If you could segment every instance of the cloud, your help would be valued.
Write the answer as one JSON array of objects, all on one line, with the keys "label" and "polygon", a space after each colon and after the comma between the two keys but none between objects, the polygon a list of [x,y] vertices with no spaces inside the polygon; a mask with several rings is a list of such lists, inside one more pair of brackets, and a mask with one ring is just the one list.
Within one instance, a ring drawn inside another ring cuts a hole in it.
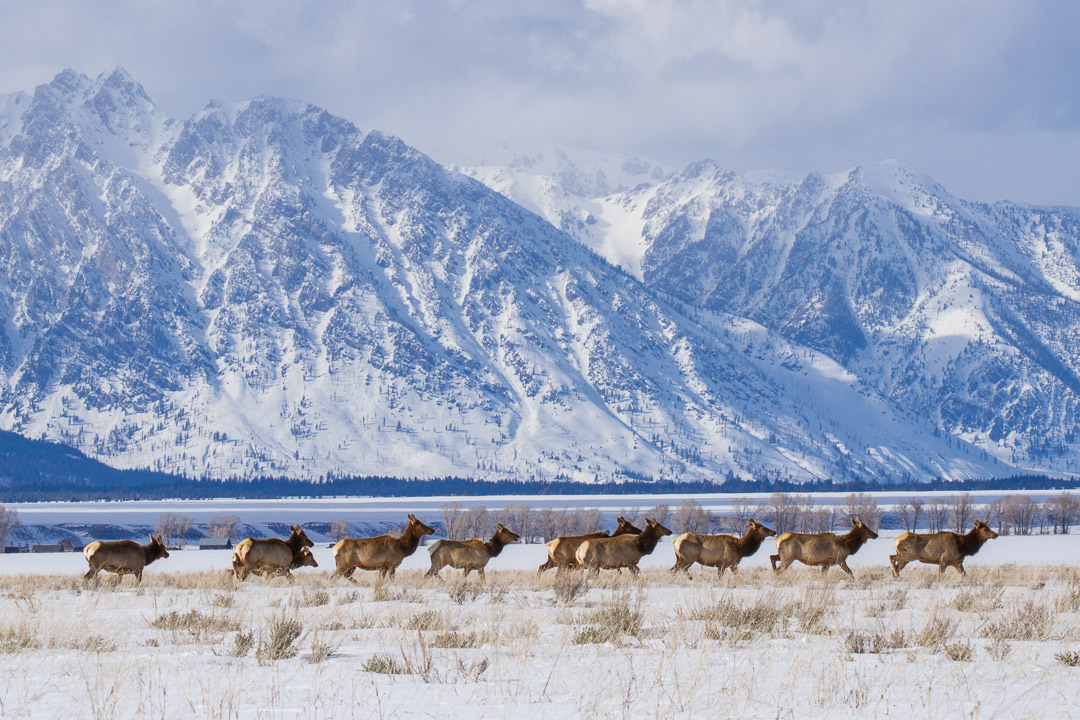
[{"label": "cloud", "polygon": [[1072,77],[1080,62],[1080,47],[1070,36],[1080,18],[1080,5],[1070,2],[989,1],[870,3],[847,0],[552,0],[531,2],[403,0],[394,3],[275,0],[241,3],[188,0],[182,3],[68,1],[58,3],[0,2],[0,92],[31,88],[67,66],[91,74],[119,65],[126,67],[168,113],[187,117],[211,99],[238,100],[264,93],[312,101],[365,127],[383,129],[450,163],[478,156],[500,143],[527,150],[555,143],[646,154],[674,166],[707,156],[740,170],[762,167],[833,170],[886,157],[898,158],[935,176],[960,195],[1080,204],[1080,190],[1073,186],[1080,134],[1080,84]]}]

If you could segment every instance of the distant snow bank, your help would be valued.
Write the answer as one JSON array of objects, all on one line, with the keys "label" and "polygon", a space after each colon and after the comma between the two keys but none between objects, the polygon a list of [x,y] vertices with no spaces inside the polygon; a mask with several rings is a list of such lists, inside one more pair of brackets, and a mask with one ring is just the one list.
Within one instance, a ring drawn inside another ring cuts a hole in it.
[{"label": "distant snow bank", "polygon": [[[987,543],[979,553],[965,561],[965,567],[1015,565],[1042,565],[1053,564],[1080,565],[1080,535],[1037,535],[1033,536],[1003,536]],[[49,573],[80,574],[86,572],[87,564],[81,553],[0,554],[0,576]],[[170,557],[148,567],[145,573],[212,571],[229,571],[231,551],[186,549],[171,552]],[[488,570],[529,570],[537,568],[546,558],[546,549],[542,544],[508,545],[500,556],[490,561]],[[869,542],[847,562],[853,569],[887,565],[889,555],[894,552],[893,540],[899,532],[883,531],[878,539]],[[653,554],[643,559],[639,567],[666,569],[674,565],[674,549],[666,537]],[[300,573],[333,571],[334,560],[327,544],[320,544],[313,549],[319,568],[306,568],[294,571]],[[776,550],[774,544],[768,539],[757,554],[743,561],[740,567],[747,568],[769,567],[768,555]],[[429,563],[425,545],[402,563],[400,570],[427,570]],[[715,572],[711,569],[695,566],[691,572],[696,575]],[[442,575],[447,578],[460,573],[444,568]]]}]

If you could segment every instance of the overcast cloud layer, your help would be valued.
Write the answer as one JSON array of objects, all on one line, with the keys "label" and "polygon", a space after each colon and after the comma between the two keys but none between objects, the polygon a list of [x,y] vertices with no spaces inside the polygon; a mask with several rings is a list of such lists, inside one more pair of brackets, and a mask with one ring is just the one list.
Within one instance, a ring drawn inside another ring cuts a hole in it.
[{"label": "overcast cloud layer", "polygon": [[444,163],[476,162],[504,145],[523,153],[553,144],[645,154],[673,168],[708,156],[738,171],[768,168],[833,171],[890,157],[926,172],[961,197],[1080,205],[1080,41],[1080,2],[1034,1],[700,0],[616,0],[320,2],[284,1],[226,2],[49,2],[0,0],[0,92],[30,90],[67,66],[92,76],[118,65],[128,69],[167,113],[186,118],[213,98],[229,102],[269,93],[316,103],[359,124],[398,135]]}]

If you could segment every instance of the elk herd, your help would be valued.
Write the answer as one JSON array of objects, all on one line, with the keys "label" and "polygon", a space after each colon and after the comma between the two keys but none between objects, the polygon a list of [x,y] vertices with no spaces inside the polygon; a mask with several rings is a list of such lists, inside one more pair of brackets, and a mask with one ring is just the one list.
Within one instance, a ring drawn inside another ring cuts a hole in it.
[{"label": "elk herd", "polygon": [[[597,573],[602,569],[626,569],[637,576],[639,560],[653,552],[662,537],[673,534],[657,520],[645,517],[641,529],[620,515],[615,531],[560,537],[546,543],[548,558],[538,569],[538,574],[554,567],[561,573],[576,569]],[[834,566],[853,577],[846,560],[878,534],[855,516],[851,530],[844,534],[784,532],[775,538],[776,552],[768,557],[774,572],[781,573],[796,561],[825,571]],[[351,580],[355,569],[378,571],[382,578],[392,577],[404,559],[416,552],[422,538],[436,531],[410,513],[403,534],[339,540],[331,549],[336,565],[333,575]],[[977,553],[986,541],[998,537],[986,522],[975,520],[973,529],[965,534],[946,531],[930,533],[904,532],[895,539],[896,553],[888,557],[892,572],[896,578],[907,564],[914,562],[937,565],[940,573],[951,566],[964,575],[963,559]],[[719,576],[727,570],[735,573],[741,560],[756,553],[765,539],[778,533],[753,519],[748,520],[746,532],[740,537],[724,534],[682,533],[672,540],[676,561],[670,571],[687,573],[692,564],[716,568]],[[234,547],[231,574],[239,581],[251,574],[292,577],[290,571],[300,567],[319,567],[310,549],[314,545],[300,525],[292,525],[289,538],[243,539]],[[489,560],[498,556],[506,545],[521,539],[517,533],[498,522],[491,539],[438,540],[429,547],[431,565],[425,576],[437,578],[444,567],[463,570],[465,577],[474,569],[482,579]],[[83,578],[92,580],[100,570],[133,576],[140,583],[145,566],[170,556],[161,536],[150,536],[150,544],[141,545],[131,540],[90,542],[83,551],[90,568]]]}]

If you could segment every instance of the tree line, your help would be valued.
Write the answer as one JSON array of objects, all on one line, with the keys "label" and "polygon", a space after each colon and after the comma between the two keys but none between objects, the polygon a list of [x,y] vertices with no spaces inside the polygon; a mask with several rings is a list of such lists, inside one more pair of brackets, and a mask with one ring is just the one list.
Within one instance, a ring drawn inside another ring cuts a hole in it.
[{"label": "tree line", "polygon": [[[715,513],[704,508],[697,500],[685,499],[673,507],[661,503],[650,508],[628,507],[619,513],[638,526],[648,516],[678,532],[742,534],[751,517],[781,533],[791,531],[818,533],[847,529],[851,518],[858,517],[872,528],[878,529],[884,523],[910,531],[937,532],[947,530],[965,533],[976,519],[985,520],[1002,535],[1067,534],[1080,520],[1080,497],[1065,491],[1040,503],[1025,494],[1007,495],[981,505],[969,492],[932,500],[910,499],[883,510],[870,493],[849,493],[842,503],[818,504],[811,495],[778,492],[761,501],[738,496],[731,501],[729,513]],[[579,535],[605,529],[603,512],[595,508],[537,508],[525,502],[490,510],[483,506],[464,507],[459,501],[441,504],[437,518],[427,518],[447,538],[457,540],[490,536],[499,522],[516,531],[524,542],[545,542],[560,536]],[[168,512],[159,516],[155,530],[169,547],[174,547],[191,533],[196,526],[190,515]],[[240,516],[219,514],[210,518],[201,529],[206,537],[236,539],[241,526]],[[10,533],[21,527],[17,511],[0,506],[0,549]],[[326,534],[337,541],[353,535],[355,530],[346,517],[331,522]]]}]

